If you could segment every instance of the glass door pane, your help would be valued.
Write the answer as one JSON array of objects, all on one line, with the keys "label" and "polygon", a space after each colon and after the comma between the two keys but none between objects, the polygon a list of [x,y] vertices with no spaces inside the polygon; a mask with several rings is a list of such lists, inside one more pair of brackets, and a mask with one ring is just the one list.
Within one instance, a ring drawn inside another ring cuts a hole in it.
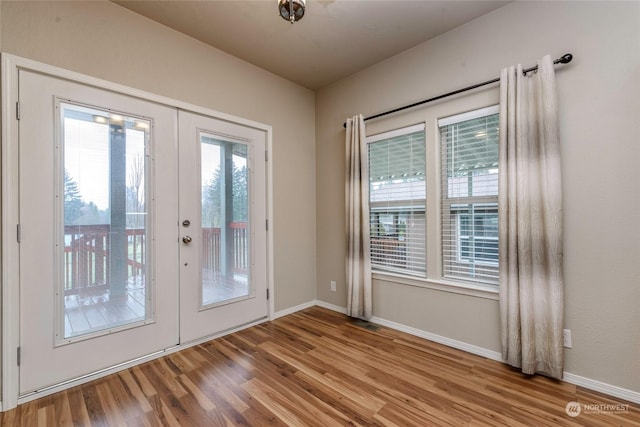
[{"label": "glass door pane", "polygon": [[247,144],[225,141],[202,132],[200,138],[202,243],[201,298],[201,308],[235,301],[250,296],[249,223],[249,193],[247,165],[248,157]]},{"label": "glass door pane", "polygon": [[58,197],[63,218],[63,229],[58,244],[61,255],[62,286],[59,295],[63,316],[58,323],[64,325],[58,335],[58,342],[66,343],[77,337],[105,333],[147,320],[150,316],[149,292],[148,285],[147,215],[148,173],[146,149],[149,139],[150,121],[143,119],[68,103],[60,103],[61,143],[58,147],[62,157],[63,183],[58,187],[63,197]]}]

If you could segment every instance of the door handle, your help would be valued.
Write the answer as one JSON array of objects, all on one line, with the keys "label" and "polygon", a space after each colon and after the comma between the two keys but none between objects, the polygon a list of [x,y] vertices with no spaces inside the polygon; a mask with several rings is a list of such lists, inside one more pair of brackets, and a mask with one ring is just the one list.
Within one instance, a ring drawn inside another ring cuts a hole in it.
[{"label": "door handle", "polygon": [[183,243],[188,244],[192,242],[192,238],[189,236],[184,236],[182,239]]}]

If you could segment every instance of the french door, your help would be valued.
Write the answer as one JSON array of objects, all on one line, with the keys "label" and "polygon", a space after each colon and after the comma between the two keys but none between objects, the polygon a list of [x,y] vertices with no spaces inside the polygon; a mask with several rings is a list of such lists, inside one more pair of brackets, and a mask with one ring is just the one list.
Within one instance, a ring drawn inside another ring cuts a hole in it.
[{"label": "french door", "polygon": [[264,153],[265,135],[263,131],[182,111],[156,103],[22,69],[18,77],[20,106],[19,139],[20,342],[19,395],[34,392],[267,317],[266,295],[265,166],[258,153]]},{"label": "french door", "polygon": [[179,111],[180,180],[180,338],[183,343],[267,317],[266,209],[265,131],[187,112]]}]

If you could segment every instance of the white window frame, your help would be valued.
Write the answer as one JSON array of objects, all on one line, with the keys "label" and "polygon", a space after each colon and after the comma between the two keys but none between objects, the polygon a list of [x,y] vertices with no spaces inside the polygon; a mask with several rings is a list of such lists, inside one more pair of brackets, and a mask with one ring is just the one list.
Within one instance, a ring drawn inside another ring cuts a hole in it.
[{"label": "white window frame", "polygon": [[[372,135],[365,138],[368,153],[370,144],[397,137],[425,131],[425,124],[422,123],[396,129],[390,131]],[[426,276],[426,271],[423,273],[417,270],[413,270],[399,266],[390,265],[386,265],[377,264],[371,259],[372,268],[375,273],[388,273],[404,275],[421,278]],[[404,206],[402,202],[410,202],[410,200],[406,200],[399,202],[391,202],[391,204],[386,211],[393,211],[392,215],[397,216],[403,215],[422,214],[426,221],[427,212],[426,203],[426,194],[425,197],[425,206],[421,209],[416,209],[411,206]],[[377,212],[373,209],[380,209],[383,202],[369,202],[369,219]],[[424,242],[424,251],[426,251],[426,233],[425,231]],[[370,235],[370,243],[374,239],[374,235]],[[369,183],[367,183],[367,191],[369,194]],[[396,203],[400,203],[397,207],[392,205]],[[406,258],[404,262],[409,262]],[[371,166],[367,164],[368,169]],[[384,213],[378,213],[379,216]],[[426,260],[425,262],[425,271],[426,269]]]},{"label": "white window frame", "polygon": [[[467,120],[499,112],[499,94],[496,89],[494,92],[473,94],[444,103],[426,107],[423,110],[407,114],[406,119],[392,118],[388,122],[394,130],[384,132],[385,122],[381,121],[371,125],[376,133],[367,137],[367,141],[384,139],[393,135],[404,134],[411,126],[410,122],[416,123],[416,117],[424,118],[424,124],[415,125],[417,130],[424,126],[426,150],[426,181],[425,228],[426,244],[425,244],[427,271],[426,277],[418,277],[393,271],[373,271],[372,278],[377,281],[430,289],[485,299],[498,300],[499,290],[498,285],[457,279],[445,278],[442,257],[441,208],[441,173],[439,120],[446,124],[447,120],[456,121]],[[403,127],[403,122],[408,124]]]},{"label": "white window frame", "polygon": [[[442,276],[449,280],[465,282],[476,282],[485,286],[497,287],[497,272],[498,262],[465,258],[462,255],[461,215],[463,211],[473,218],[473,210],[463,207],[488,208],[495,206],[497,216],[498,192],[494,195],[473,195],[469,194],[447,198],[445,194],[441,193],[442,197],[439,201],[441,215],[452,215],[456,224],[455,236],[451,236],[455,242],[455,258],[453,259],[441,255],[442,270]],[[499,113],[499,105],[492,105],[463,113],[445,117],[438,120],[437,125],[438,134],[437,143],[442,150],[441,128],[446,126],[494,115]],[[445,192],[445,184],[441,181],[445,179],[445,171],[441,171],[440,177],[441,192]],[[489,274],[483,274],[483,267],[490,268],[495,275],[495,279]],[[459,267],[465,263],[468,267],[467,271],[456,269],[456,263]],[[441,246],[444,242],[443,230],[438,230],[441,234]],[[449,266],[452,270],[445,275],[445,265]],[[483,237],[482,240],[498,240],[498,238]],[[442,169],[442,158],[437,159]],[[455,212],[456,206],[460,206],[460,212]],[[473,236],[466,236],[470,241]],[[479,268],[480,274],[475,273]],[[445,154],[441,152],[441,156]]]}]

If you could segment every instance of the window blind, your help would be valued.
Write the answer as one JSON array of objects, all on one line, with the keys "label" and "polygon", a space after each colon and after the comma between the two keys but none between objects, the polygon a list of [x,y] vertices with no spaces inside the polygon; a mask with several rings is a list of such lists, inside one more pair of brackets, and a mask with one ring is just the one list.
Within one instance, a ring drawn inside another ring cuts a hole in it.
[{"label": "window blind", "polygon": [[424,125],[403,129],[367,138],[368,146],[370,216],[371,236],[371,261],[373,269],[399,272],[422,276],[426,274],[425,227],[425,205],[426,197],[425,172],[426,166]]},{"label": "window blind", "polygon": [[441,206],[442,254],[443,276],[447,278],[475,281],[490,284],[498,284],[498,142],[499,122],[498,105],[442,119],[438,122],[441,145]]}]

